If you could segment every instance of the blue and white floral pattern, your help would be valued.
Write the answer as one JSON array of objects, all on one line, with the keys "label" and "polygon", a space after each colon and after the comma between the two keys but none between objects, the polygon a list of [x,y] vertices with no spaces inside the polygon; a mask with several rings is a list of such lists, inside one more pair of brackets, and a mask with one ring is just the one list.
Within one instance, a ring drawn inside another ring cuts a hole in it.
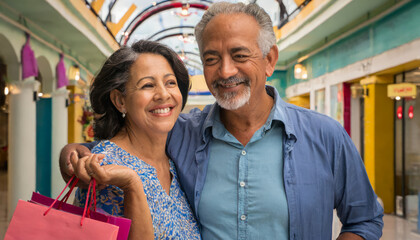
[{"label": "blue and white floral pattern", "polygon": [[[92,153],[101,153],[106,155],[101,165],[112,164],[126,166],[136,171],[141,178],[152,217],[154,229],[155,239],[201,239],[197,223],[184,193],[180,187],[176,170],[173,162],[170,159],[170,171],[173,175],[170,190],[170,195],[167,194],[161,185],[157,177],[156,169],[138,158],[130,154],[116,145],[116,144],[107,140],[103,140],[92,149]],[[115,216],[123,216],[124,210],[124,198],[123,191],[119,188],[113,185],[109,185],[102,189],[97,191],[97,208]],[[75,205],[84,207],[86,199],[86,190],[77,189],[75,199]]]}]

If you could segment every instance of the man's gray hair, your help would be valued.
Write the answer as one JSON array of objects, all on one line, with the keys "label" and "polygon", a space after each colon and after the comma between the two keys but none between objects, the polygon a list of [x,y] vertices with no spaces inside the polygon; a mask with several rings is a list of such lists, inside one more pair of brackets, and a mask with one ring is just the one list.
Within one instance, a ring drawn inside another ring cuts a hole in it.
[{"label": "man's gray hair", "polygon": [[203,38],[203,33],[205,28],[210,21],[216,16],[220,14],[230,14],[241,13],[246,14],[253,17],[257,22],[260,27],[260,31],[258,39],[258,44],[261,51],[264,57],[267,55],[271,47],[276,44],[276,39],[273,28],[273,25],[269,15],[262,8],[256,4],[250,4],[246,5],[242,3],[237,3],[219,2],[211,5],[209,9],[205,12],[200,22],[196,25],[195,30],[195,36],[199,47],[200,53],[202,52]]}]

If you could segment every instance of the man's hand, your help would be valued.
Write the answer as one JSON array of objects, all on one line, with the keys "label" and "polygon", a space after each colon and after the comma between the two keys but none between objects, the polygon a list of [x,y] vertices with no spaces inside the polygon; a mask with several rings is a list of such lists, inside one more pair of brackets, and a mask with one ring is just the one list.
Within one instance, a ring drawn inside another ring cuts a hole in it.
[{"label": "man's hand", "polygon": [[[75,143],[71,144],[69,144],[65,146],[62,150],[60,154],[59,162],[60,170],[62,176],[65,181],[68,182],[73,175],[76,174],[74,166],[72,165],[71,158],[73,158],[73,161],[77,163],[79,158],[86,156],[88,156],[91,154],[90,150],[86,147],[82,145]],[[87,182],[82,179],[79,182],[78,186],[81,187],[87,187],[86,183],[89,183],[90,177]]]}]

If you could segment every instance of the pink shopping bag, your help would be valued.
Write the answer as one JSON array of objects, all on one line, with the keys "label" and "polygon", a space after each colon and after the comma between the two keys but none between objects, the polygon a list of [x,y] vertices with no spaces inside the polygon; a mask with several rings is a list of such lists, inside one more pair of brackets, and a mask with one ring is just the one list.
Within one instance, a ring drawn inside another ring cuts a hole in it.
[{"label": "pink shopping bag", "polygon": [[[98,212],[90,212],[90,218],[115,225],[119,227],[118,235],[117,240],[127,240],[131,224],[131,220],[126,218],[113,216],[111,215],[105,214]],[[79,207],[63,202],[56,202],[53,207],[53,208],[62,210],[63,211],[71,213],[82,216],[84,208]],[[48,197],[35,192],[32,195],[30,202],[32,202],[44,205],[49,206],[54,203],[54,199]]]},{"label": "pink shopping bag", "polygon": [[[55,200],[41,195],[37,193],[34,193],[30,202],[19,201],[5,236],[5,240],[20,239],[101,239],[126,240],[128,236],[131,220],[107,215],[96,212],[96,201],[95,180],[92,178],[88,191],[85,208],[81,208],[65,203],[79,180],[73,177]],[[72,186],[65,196],[59,202],[58,200],[70,183],[73,182]],[[91,194],[91,202],[88,201]],[[123,231],[119,231],[120,226]]]},{"label": "pink shopping bag", "polygon": [[82,226],[81,224],[81,216],[54,209],[52,209],[44,216],[49,207],[21,200],[19,201],[5,236],[5,240],[56,240],[93,239],[116,240],[118,233],[118,226],[88,218],[84,219]]}]

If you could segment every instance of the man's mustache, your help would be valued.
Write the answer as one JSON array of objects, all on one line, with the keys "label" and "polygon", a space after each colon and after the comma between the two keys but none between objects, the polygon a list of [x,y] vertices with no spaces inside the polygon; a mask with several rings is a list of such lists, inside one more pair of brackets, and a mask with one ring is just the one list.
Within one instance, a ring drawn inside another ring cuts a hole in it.
[{"label": "man's mustache", "polygon": [[224,85],[235,84],[243,83],[247,86],[251,85],[250,84],[250,80],[247,77],[233,76],[226,79],[220,78],[216,80],[212,83],[213,88],[216,88],[220,86],[220,85]]}]

